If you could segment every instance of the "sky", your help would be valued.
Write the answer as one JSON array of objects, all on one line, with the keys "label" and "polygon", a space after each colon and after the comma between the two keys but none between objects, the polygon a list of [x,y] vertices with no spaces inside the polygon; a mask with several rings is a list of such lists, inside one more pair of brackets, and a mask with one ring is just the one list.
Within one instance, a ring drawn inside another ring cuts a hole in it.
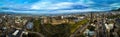
[{"label": "sky", "polygon": [[110,11],[111,10],[120,8],[120,0],[0,0],[0,11],[17,12],[15,13],[25,13],[40,14],[54,14],[65,13],[69,13],[82,12],[97,11]]}]

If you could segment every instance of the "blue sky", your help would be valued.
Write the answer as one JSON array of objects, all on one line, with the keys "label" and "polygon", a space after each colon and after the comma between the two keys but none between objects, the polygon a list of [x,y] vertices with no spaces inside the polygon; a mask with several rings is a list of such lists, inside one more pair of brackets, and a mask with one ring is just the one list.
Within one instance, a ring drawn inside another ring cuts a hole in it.
[{"label": "blue sky", "polygon": [[0,0],[0,10],[3,11],[7,11],[14,12],[18,13],[16,12],[21,13],[26,13],[41,14],[45,14],[60,13],[69,13],[78,12],[82,12],[97,11],[108,11],[113,9],[117,9],[120,8],[120,1],[118,0]]}]

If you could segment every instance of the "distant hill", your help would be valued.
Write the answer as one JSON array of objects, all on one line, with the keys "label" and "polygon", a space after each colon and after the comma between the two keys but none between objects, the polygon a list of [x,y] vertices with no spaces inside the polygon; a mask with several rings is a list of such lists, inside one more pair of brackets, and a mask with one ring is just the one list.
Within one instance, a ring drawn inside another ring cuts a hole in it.
[{"label": "distant hill", "polygon": [[32,15],[30,14],[20,13],[10,12],[0,11],[0,15]]},{"label": "distant hill", "polygon": [[13,12],[0,12],[0,14],[6,14],[11,15],[16,13]]},{"label": "distant hill", "polygon": [[120,11],[120,8],[119,8],[115,10],[110,10],[113,11]]}]

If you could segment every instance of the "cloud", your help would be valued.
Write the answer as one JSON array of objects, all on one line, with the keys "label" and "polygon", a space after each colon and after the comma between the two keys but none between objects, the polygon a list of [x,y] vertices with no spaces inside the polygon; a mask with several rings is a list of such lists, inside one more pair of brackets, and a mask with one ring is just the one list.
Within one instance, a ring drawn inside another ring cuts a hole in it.
[{"label": "cloud", "polygon": [[7,12],[12,12],[19,13],[30,14],[37,15],[42,14],[40,15],[47,14],[61,14],[72,13],[76,13],[80,12],[78,13],[82,12],[86,12],[97,11],[106,11],[104,10],[100,10],[89,8],[88,9],[84,9],[80,10],[82,9],[79,9],[75,10],[77,9],[67,10],[50,10],[46,11],[42,10],[35,10],[31,11],[29,10],[25,11],[13,10],[7,9],[9,10],[2,10],[4,13],[4,11]]},{"label": "cloud", "polygon": [[[118,0],[58,0],[60,1],[56,0],[38,0],[40,1],[36,0],[39,2],[36,2],[32,3],[26,2],[28,4],[24,4],[25,2],[21,4],[16,4],[18,3],[14,4],[9,4],[11,5],[8,4],[4,6],[9,7],[15,8],[19,9],[17,8],[22,9],[23,9],[23,11],[21,10],[8,10],[6,11],[11,11],[25,13],[32,13],[36,14],[34,13],[45,14],[49,14],[62,13],[68,13],[81,12],[95,11],[108,11],[114,9],[120,8],[120,1]],[[24,9],[28,9],[28,10],[24,10]],[[32,9],[32,11],[30,10],[29,9]]]},{"label": "cloud", "polygon": [[109,6],[113,7],[120,8],[120,3],[114,3]]},{"label": "cloud", "polygon": [[[79,0],[75,2],[68,2],[72,0],[67,1],[67,2],[58,2],[58,1],[56,2],[55,0],[52,0],[52,1],[40,1],[40,2],[37,2],[31,6],[31,9],[46,9],[46,10],[56,10],[56,9],[70,9],[71,10],[71,9],[87,9],[87,8],[92,8],[92,9],[100,9],[100,10],[102,9],[102,10],[111,10],[113,7],[116,7],[119,8],[119,4],[116,5],[112,5],[112,4],[115,4],[114,2],[110,2],[115,0],[111,0],[111,1],[108,0],[105,1],[105,0]],[[56,3],[53,3],[53,2],[56,2]],[[109,1],[108,3],[107,1]],[[111,5],[112,5],[112,6]]]},{"label": "cloud", "polygon": [[[10,0],[2,0],[2,2],[4,5],[1,5],[6,7],[13,7],[13,8],[28,8],[28,9],[46,9],[49,10],[52,9],[53,10],[53,9],[70,9],[70,8],[73,9],[73,8],[76,8],[79,9],[79,8],[81,9],[80,7],[83,7],[84,6],[85,8],[82,8],[82,9],[86,9],[86,8],[94,8],[95,7],[96,8],[97,7],[97,10],[98,8],[105,8],[108,7],[109,10],[111,6],[111,10],[112,8],[119,8],[120,6],[119,6],[120,5],[119,2],[120,2],[119,0],[59,0],[59,1],[58,0],[28,0],[26,1],[26,0],[19,0],[20,1],[12,0],[11,2]],[[1,3],[0,3],[1,4]],[[77,7],[78,7],[78,8]]]},{"label": "cloud", "polygon": [[31,6],[31,9],[60,9],[65,8],[69,8],[69,6],[70,6],[74,3],[68,2],[67,2],[55,3],[57,4],[49,2],[38,2],[40,3],[36,3]]},{"label": "cloud", "polygon": [[71,8],[71,6],[75,5],[88,6],[89,6],[94,3],[95,2],[93,2],[89,0],[80,0],[76,2],[60,2],[54,3],[50,1],[46,1],[42,2],[41,1],[36,3],[31,6],[31,9],[64,9]]}]

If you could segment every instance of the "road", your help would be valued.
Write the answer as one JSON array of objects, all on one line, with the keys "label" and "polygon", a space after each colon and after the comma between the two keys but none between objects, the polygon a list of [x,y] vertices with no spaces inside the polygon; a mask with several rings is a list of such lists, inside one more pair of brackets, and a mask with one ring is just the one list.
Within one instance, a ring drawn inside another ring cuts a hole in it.
[{"label": "road", "polygon": [[84,33],[82,32],[91,24],[87,23],[88,24],[84,25],[83,26],[78,28],[74,33],[69,36],[72,37],[76,37],[74,36],[78,33],[82,34],[80,33]]},{"label": "road", "polygon": [[27,31],[29,32],[27,33],[30,33],[40,35],[37,37],[46,37],[44,35],[38,32]]}]

